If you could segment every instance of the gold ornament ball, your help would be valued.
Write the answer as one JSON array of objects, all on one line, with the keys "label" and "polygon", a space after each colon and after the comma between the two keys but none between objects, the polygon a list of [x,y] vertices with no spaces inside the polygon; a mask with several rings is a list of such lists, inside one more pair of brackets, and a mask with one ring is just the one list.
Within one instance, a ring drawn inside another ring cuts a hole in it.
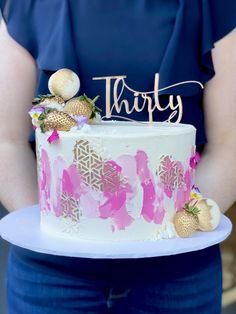
[{"label": "gold ornament ball", "polygon": [[177,212],[174,217],[173,222],[175,227],[176,233],[177,233],[179,237],[185,238],[190,237],[193,233],[193,232],[197,230],[198,226],[198,217],[188,213],[184,210],[183,211]]},{"label": "gold ornament ball", "polygon": [[80,115],[88,118],[89,119],[90,119],[92,112],[92,105],[86,101],[82,100],[81,102],[80,97],[76,97],[71,99],[67,102],[66,103],[64,107],[64,112],[65,112],[72,115]]},{"label": "gold ornament ball", "polygon": [[79,90],[80,86],[80,82],[79,78],[76,73],[69,69],[64,68],[57,71],[49,78],[48,85],[49,90],[52,95],[56,95],[61,97],[65,100],[67,100],[71,98],[76,95],[76,94]]}]

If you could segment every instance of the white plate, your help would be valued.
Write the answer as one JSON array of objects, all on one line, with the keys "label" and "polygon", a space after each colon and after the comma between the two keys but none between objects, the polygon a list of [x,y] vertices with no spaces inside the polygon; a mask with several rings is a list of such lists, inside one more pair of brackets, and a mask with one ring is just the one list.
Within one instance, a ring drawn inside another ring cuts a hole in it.
[{"label": "white plate", "polygon": [[5,216],[0,222],[0,234],[3,239],[17,246],[25,248],[37,252],[55,255],[76,257],[93,258],[138,258],[162,256],[173,255],[188,252],[200,250],[223,241],[228,237],[232,229],[232,225],[230,221],[226,216],[222,215],[221,222],[217,229],[211,232],[195,232],[193,236],[189,238],[176,238],[167,240],[149,241],[137,241],[117,243],[102,243],[74,240],[70,240],[46,235],[41,232],[40,227],[40,217],[38,204],[34,206],[18,210]]}]

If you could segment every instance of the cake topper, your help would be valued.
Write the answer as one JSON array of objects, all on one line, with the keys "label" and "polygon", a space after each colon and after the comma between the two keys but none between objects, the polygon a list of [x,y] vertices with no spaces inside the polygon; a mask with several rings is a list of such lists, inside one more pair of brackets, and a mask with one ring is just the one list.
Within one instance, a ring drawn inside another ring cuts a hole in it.
[{"label": "cake topper", "polygon": [[28,112],[32,119],[33,129],[40,128],[42,132],[52,131],[52,133],[47,140],[51,143],[59,139],[59,135],[56,131],[62,131],[69,132],[72,128],[79,129],[81,128],[86,124],[92,123],[100,119],[100,114],[101,110],[94,104],[100,96],[91,99],[84,94],[78,97],[73,97],[78,93],[80,86],[80,80],[76,73],[75,73],[69,69],[60,69],[51,76],[48,82],[48,87],[51,93],[52,94],[40,95],[33,100],[33,108]]},{"label": "cake topper", "polygon": [[[101,119],[100,113],[101,111],[95,104],[98,98],[91,99],[84,94],[77,97],[73,97],[78,93],[80,86],[80,80],[76,73],[68,69],[64,68],[57,71],[49,78],[48,85],[51,94],[43,95],[39,95],[33,102],[34,106],[29,113],[31,115],[34,128],[40,127],[43,132],[51,130],[65,131],[69,131],[73,128],[81,128],[86,123],[93,123]],[[128,117],[122,117],[120,113],[123,107],[127,115],[137,112],[141,112],[147,110],[149,117],[149,125],[153,124],[153,112],[156,110],[162,112],[170,109],[171,112],[166,122],[173,122],[177,123],[181,121],[183,114],[183,105],[181,96],[169,95],[169,99],[168,104],[162,105],[159,100],[159,92],[170,89],[179,85],[192,83],[200,85],[203,89],[203,85],[197,81],[184,81],[159,89],[159,74],[155,73],[154,87],[153,91],[137,91],[128,86],[125,80],[126,75],[116,76],[93,77],[93,80],[105,80],[106,94],[105,98],[106,108],[105,118],[122,118],[126,120],[134,121]],[[125,89],[133,94],[133,102],[132,104],[126,99],[122,97]],[[111,100],[113,97],[113,104]]]},{"label": "cake topper", "polygon": [[[187,84],[192,83],[200,85],[203,89],[203,85],[199,82],[194,80],[181,82],[159,89],[159,75],[160,74],[156,73],[154,83],[154,91],[141,92],[133,89],[128,86],[125,81],[126,77],[125,75],[118,76],[114,76],[94,77],[93,80],[105,80],[106,90],[106,113],[105,117],[108,119],[112,117],[115,110],[119,114],[123,107],[127,115],[132,114],[134,111],[138,112],[142,112],[143,110],[147,110],[149,115],[149,124],[152,125],[153,121],[153,113],[155,110],[162,111],[169,109],[172,111],[168,118],[166,122],[173,122],[174,117],[176,123],[180,122],[182,118],[183,114],[183,106],[181,96],[169,95],[169,100],[168,105],[162,106],[159,101],[159,92],[165,90],[170,89],[179,85]],[[123,93],[125,89],[126,89],[133,93],[134,100],[132,105],[129,103],[127,99],[121,99]],[[111,102],[111,95],[113,95],[113,105]],[[112,81],[114,82],[112,91]]]}]

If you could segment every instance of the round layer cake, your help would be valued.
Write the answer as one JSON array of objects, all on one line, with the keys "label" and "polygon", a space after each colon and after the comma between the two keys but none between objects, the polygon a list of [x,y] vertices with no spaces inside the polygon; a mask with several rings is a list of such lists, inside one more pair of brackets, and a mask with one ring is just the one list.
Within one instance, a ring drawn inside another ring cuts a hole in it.
[{"label": "round layer cake", "polygon": [[81,240],[104,241],[121,241],[169,239],[177,235],[172,221],[174,214],[183,208],[190,198],[190,194],[193,183],[194,170],[190,162],[195,153],[195,129],[192,125],[164,123],[155,123],[151,126],[145,123],[111,121],[92,125],[84,125],[83,129],[66,132],[59,132],[59,140],[49,144],[48,139],[50,132],[42,133],[38,128],[36,132],[39,196],[41,212],[41,225],[42,231],[59,236],[77,238]]}]

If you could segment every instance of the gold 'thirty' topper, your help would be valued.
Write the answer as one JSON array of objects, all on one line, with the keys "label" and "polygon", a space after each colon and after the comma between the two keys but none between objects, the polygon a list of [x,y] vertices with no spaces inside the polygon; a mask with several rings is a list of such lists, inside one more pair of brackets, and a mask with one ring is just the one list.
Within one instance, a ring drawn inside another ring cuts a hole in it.
[{"label": "gold 'thirty' topper", "polygon": [[[131,88],[126,84],[125,80],[126,76],[114,76],[94,77],[93,80],[105,80],[106,88],[106,114],[105,116],[107,119],[112,117],[114,109],[119,114],[124,106],[125,111],[127,115],[131,114],[134,111],[141,112],[146,108],[149,114],[149,125],[152,125],[153,121],[153,114],[154,110],[163,111],[170,109],[171,113],[166,121],[167,122],[172,122],[175,117],[175,123],[179,123],[181,121],[183,114],[183,105],[182,101],[181,96],[176,96],[176,103],[174,100],[174,95],[169,95],[169,101],[167,105],[161,106],[159,99],[159,92],[165,90],[172,88],[176,86],[190,83],[194,83],[199,84],[203,89],[203,85],[199,82],[194,80],[181,82],[159,89],[158,90],[159,82],[159,73],[155,73],[154,87],[154,91],[143,92],[137,91]],[[126,99],[121,99],[123,92],[126,89],[133,93],[134,101],[132,105]],[[111,89],[112,85],[111,84],[112,80],[114,80],[113,91]],[[113,94],[113,105],[111,102],[111,94]],[[140,96],[142,100],[142,104],[140,104]]]}]

